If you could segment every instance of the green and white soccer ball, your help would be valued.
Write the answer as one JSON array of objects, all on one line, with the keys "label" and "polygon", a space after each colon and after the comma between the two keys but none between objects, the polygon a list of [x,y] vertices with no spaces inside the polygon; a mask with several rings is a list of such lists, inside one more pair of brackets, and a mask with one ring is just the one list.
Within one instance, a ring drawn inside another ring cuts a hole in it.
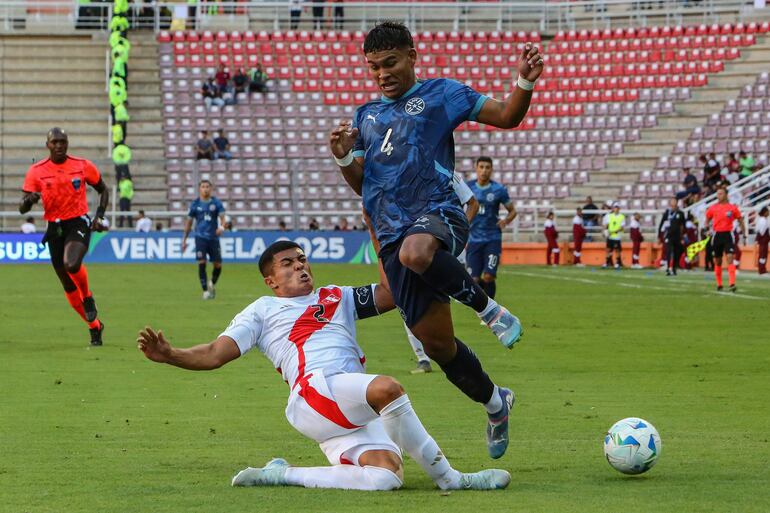
[{"label": "green and white soccer ball", "polygon": [[655,465],[661,453],[662,443],[658,432],[652,424],[640,418],[626,418],[615,423],[609,430],[604,439],[604,453],[609,464],[618,471],[627,474],[640,474],[645,472]]}]

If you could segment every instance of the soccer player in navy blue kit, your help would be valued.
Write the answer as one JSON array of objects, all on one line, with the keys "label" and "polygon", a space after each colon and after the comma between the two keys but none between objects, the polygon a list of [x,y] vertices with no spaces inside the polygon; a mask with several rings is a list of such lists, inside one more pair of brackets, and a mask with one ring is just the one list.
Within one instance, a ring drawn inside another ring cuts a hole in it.
[{"label": "soccer player in navy blue kit", "polygon": [[484,371],[476,355],[454,335],[449,297],[474,309],[506,347],[511,347],[521,336],[522,329],[518,319],[487,296],[456,258],[466,244],[469,226],[451,183],[454,169],[454,149],[453,130],[463,122],[470,120],[502,128],[514,128],[524,119],[530,103],[534,82],[542,73],[543,62],[536,47],[526,43],[519,60],[517,86],[505,101],[493,100],[456,81],[445,79],[418,81],[415,75],[417,55],[411,35],[403,23],[385,22],[373,28],[366,37],[363,48],[370,74],[382,93],[382,98],[359,107],[352,123],[343,121],[330,135],[330,147],[347,183],[363,198],[364,208],[372,220],[381,249],[379,254],[393,294],[394,301],[407,325],[422,343],[429,357],[439,364],[450,382],[475,401],[483,404],[488,413],[487,444],[490,457],[500,458],[508,446],[508,414],[514,399],[511,390],[497,387]]},{"label": "soccer player in navy blue kit", "polygon": [[[505,186],[491,180],[493,165],[492,159],[481,155],[476,162],[476,179],[467,183],[479,203],[479,212],[470,224],[470,234],[466,251],[466,261],[471,270],[471,275],[491,299],[495,298],[496,291],[496,276],[502,248],[502,229],[508,226],[516,217],[516,211]],[[503,219],[499,219],[499,208],[502,204],[508,211],[508,215]]]},{"label": "soccer player in navy blue kit", "polygon": [[[205,179],[200,181],[199,188],[199,197],[192,202],[185,225],[182,246],[184,252],[187,244],[187,239],[192,227],[193,218],[196,224],[194,233],[196,258],[198,262],[200,284],[203,291],[203,299],[215,299],[215,286],[220,276],[222,269],[222,261],[219,237],[224,232],[224,216],[225,208],[218,198],[212,196],[213,185],[210,181]],[[212,278],[208,281],[206,268],[207,258],[211,260],[213,267]]]}]

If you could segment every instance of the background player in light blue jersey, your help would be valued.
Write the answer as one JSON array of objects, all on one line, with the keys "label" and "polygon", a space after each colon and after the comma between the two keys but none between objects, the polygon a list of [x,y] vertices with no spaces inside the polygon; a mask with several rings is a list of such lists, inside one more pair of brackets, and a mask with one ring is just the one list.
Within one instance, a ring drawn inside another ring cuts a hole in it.
[{"label": "background player in light blue jersey", "polygon": [[359,108],[352,123],[344,122],[329,135],[331,150],[347,182],[363,199],[364,208],[372,220],[381,249],[379,254],[397,306],[407,325],[422,343],[428,356],[440,365],[449,380],[470,398],[483,404],[488,413],[487,442],[490,457],[501,457],[508,445],[508,413],[514,399],[511,390],[497,387],[484,371],[476,355],[454,335],[449,301],[450,297],[474,309],[506,347],[511,347],[521,336],[521,325],[516,317],[487,296],[456,257],[467,243],[468,224],[451,184],[454,167],[454,129],[465,121],[473,120],[501,128],[513,128],[522,121],[529,107],[534,83],[543,71],[543,62],[537,48],[529,43],[524,46],[517,67],[520,76],[510,96],[504,102],[491,99],[456,81],[445,79],[418,81],[415,74],[417,55],[411,35],[403,24],[385,21],[367,33],[363,48],[370,74],[382,93],[380,100],[367,103]]},{"label": "background player in light blue jersey", "polygon": [[[502,229],[508,226],[516,217],[516,211],[510,198],[506,187],[499,183],[491,180],[493,169],[492,159],[481,155],[476,162],[476,179],[467,183],[479,203],[479,212],[470,225],[470,232],[466,256],[466,261],[471,270],[471,275],[491,299],[496,295],[496,275],[501,253],[502,235]],[[505,219],[499,219],[499,208],[501,204],[509,211]]]},{"label": "background player in light blue jersey", "polygon": [[[222,269],[222,261],[219,237],[224,232],[224,216],[225,208],[218,198],[212,196],[213,187],[211,181],[203,179],[199,184],[199,196],[191,204],[185,224],[182,246],[184,251],[187,245],[187,239],[192,227],[193,220],[195,220],[195,250],[198,263],[200,284],[203,290],[203,299],[213,299],[215,295],[215,286],[220,276]],[[213,267],[212,278],[208,281],[206,269],[207,257],[211,260]]]}]

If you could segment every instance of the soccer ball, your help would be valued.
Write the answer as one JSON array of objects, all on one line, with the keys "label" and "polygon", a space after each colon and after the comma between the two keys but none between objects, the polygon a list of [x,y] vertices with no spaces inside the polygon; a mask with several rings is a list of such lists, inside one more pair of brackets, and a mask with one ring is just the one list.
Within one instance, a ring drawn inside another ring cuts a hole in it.
[{"label": "soccer ball", "polygon": [[662,443],[657,430],[651,423],[639,418],[626,418],[615,423],[609,430],[604,439],[604,453],[608,462],[613,468],[625,474],[640,474],[645,472],[655,465],[661,453]]}]

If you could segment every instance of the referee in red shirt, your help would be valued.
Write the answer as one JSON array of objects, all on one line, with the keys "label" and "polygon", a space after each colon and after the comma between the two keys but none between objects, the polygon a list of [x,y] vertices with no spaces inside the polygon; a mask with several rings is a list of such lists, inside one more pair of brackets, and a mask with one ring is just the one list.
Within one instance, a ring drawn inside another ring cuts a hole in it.
[{"label": "referee in red shirt", "polygon": [[717,190],[717,203],[708,208],[706,212],[707,228],[713,225],[713,235],[712,244],[715,262],[714,269],[718,291],[723,290],[722,273],[722,257],[725,253],[728,261],[729,288],[731,292],[736,292],[736,267],[733,262],[733,256],[735,252],[735,241],[733,233],[734,221],[739,219],[742,233],[746,233],[745,223],[738,207],[728,202],[727,190],[722,187]]},{"label": "referee in red shirt", "polygon": [[[48,132],[46,145],[50,154],[49,158],[32,165],[27,172],[22,189],[23,195],[19,208],[20,213],[25,214],[42,198],[45,219],[49,222],[42,242],[47,242],[53,267],[63,286],[68,302],[89,326],[92,346],[102,346],[102,333],[105,325],[98,319],[95,301],[89,288],[86,268],[82,263],[89,246],[91,230],[100,231],[105,230],[103,218],[109,199],[109,193],[98,169],[90,161],[68,155],[68,136],[61,128],[53,128]],[[100,193],[99,205],[93,220],[88,216],[88,205],[86,195],[86,183]]]}]

